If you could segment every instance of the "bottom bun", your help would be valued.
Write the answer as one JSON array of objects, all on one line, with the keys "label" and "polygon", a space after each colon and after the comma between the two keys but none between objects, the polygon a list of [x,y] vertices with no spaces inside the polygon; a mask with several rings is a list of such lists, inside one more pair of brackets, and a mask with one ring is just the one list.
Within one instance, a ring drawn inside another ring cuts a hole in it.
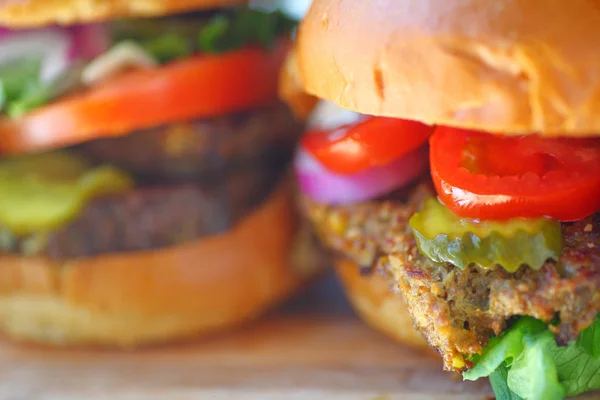
[{"label": "bottom bun", "polygon": [[394,293],[390,290],[391,279],[387,279],[384,275],[373,273],[367,276],[361,275],[359,266],[350,260],[337,259],[335,263],[335,269],[343,284],[350,301],[356,312],[372,327],[390,337],[404,344],[422,349],[430,349],[426,341],[420,333],[414,328],[412,319],[404,301],[400,294]]},{"label": "bottom bun", "polygon": [[256,317],[294,291],[315,273],[321,263],[307,247],[312,245],[309,230],[298,230],[297,216],[292,207],[293,203],[291,185],[284,183],[261,206],[232,229],[222,234],[155,251],[101,255],[97,257],[68,260],[60,263],[46,259],[0,255],[0,329],[10,336],[22,340],[64,345],[93,344],[125,347],[170,340],[227,328]]}]

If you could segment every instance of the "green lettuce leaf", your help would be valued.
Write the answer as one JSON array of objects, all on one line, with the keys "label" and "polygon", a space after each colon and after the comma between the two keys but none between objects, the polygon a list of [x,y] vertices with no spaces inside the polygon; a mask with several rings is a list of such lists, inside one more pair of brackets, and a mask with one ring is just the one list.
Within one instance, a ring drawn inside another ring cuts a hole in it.
[{"label": "green lettuce leaf", "polygon": [[508,386],[507,380],[508,368],[504,362],[495,371],[490,374],[489,378],[492,388],[498,399],[509,400],[524,400],[512,391]]},{"label": "green lettuce leaf", "polygon": [[555,336],[547,330],[538,334],[528,334],[523,337],[523,341],[524,345],[522,353],[515,360],[511,366],[507,374],[507,383],[509,388],[520,397],[527,400],[560,400],[564,398],[565,390],[559,382],[556,365],[553,359],[551,350],[553,346],[556,347]]},{"label": "green lettuce leaf", "polygon": [[52,80],[47,82],[42,82],[40,78],[40,70],[41,60],[25,58],[11,63],[6,64],[0,67],[0,112],[5,114],[12,118],[16,118],[30,111],[80,87],[80,79],[82,67],[82,63],[75,63],[69,69]]},{"label": "green lettuce leaf", "polygon": [[163,35],[143,41],[142,47],[160,63],[166,63],[173,60],[187,57],[193,53],[193,48],[188,38],[174,33],[170,32]]},{"label": "green lettuce leaf", "polygon": [[594,358],[600,357],[600,317],[597,317],[594,324],[593,324],[587,329],[581,333],[577,341],[578,346],[588,354]]},{"label": "green lettuce leaf", "polygon": [[[559,347],[555,345],[551,350],[552,354],[558,373],[558,377],[568,396],[577,395],[588,391],[600,389],[600,358],[592,356],[574,342],[565,347]],[[591,326],[595,329],[600,329],[597,322]]]},{"label": "green lettuce leaf", "polygon": [[523,341],[524,337],[528,334],[541,332],[546,330],[546,325],[540,321],[530,318],[522,318],[500,337],[492,338],[481,356],[474,359],[475,363],[474,367],[463,374],[463,378],[467,380],[476,380],[482,377],[490,376],[501,364],[505,363],[508,368],[512,363],[523,351],[524,346]]},{"label": "green lettuce leaf", "polygon": [[237,49],[252,44],[260,45],[265,48],[271,48],[275,43],[278,37],[290,34],[296,26],[297,22],[278,10],[270,12],[249,8],[239,8],[233,12],[220,14],[216,16],[199,32],[197,42],[198,50],[207,53],[220,53]]},{"label": "green lettuce leaf", "polygon": [[248,45],[256,45],[269,49],[274,45],[279,37],[291,35],[298,22],[279,10],[269,11],[245,7],[240,7],[229,10],[225,10],[215,14],[195,13],[149,19],[127,20],[119,20],[111,22],[113,40],[114,44],[125,41],[132,41],[144,48],[152,57],[161,63],[165,63],[188,56],[194,53],[206,53],[217,54],[235,50]]},{"label": "green lettuce leaf", "polygon": [[600,345],[600,320],[598,319],[589,327],[583,331],[578,339],[563,347],[558,346],[554,335],[545,324],[532,318],[522,317],[502,335],[491,340],[481,356],[473,357],[474,367],[463,374],[465,380],[474,380],[488,375],[497,400],[558,400],[590,391],[600,389],[600,358],[598,354]]},{"label": "green lettuce leaf", "polygon": [[25,98],[30,97],[40,85],[40,78],[41,58],[37,57],[29,58],[18,59],[0,66],[0,97],[2,101],[0,103],[0,112],[10,110],[13,104],[20,101]]}]

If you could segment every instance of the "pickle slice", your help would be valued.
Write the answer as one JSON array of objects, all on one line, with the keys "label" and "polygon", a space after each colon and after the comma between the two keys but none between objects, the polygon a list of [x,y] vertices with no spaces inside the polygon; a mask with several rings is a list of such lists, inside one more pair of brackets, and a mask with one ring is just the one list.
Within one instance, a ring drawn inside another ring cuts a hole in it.
[{"label": "pickle slice", "polygon": [[45,231],[49,231],[57,228],[73,219],[89,200],[100,196],[123,192],[133,187],[133,181],[124,173],[110,166],[91,167],[83,158],[64,151],[7,158],[0,160],[0,225],[17,237]]},{"label": "pickle slice", "polygon": [[431,198],[426,201],[424,208],[410,219],[410,224],[420,252],[434,262],[449,262],[462,269],[474,263],[484,268],[494,268],[499,265],[509,272],[516,272],[523,264],[535,269],[541,268],[548,259],[558,260],[562,250],[562,236],[560,222],[545,218],[527,219],[519,218],[503,221],[486,221],[480,222],[458,217],[435,198]]}]

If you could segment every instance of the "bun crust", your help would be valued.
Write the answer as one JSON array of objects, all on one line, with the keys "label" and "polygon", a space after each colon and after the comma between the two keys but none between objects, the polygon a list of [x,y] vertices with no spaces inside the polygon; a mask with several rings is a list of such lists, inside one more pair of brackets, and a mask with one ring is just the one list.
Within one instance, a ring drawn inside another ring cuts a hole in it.
[{"label": "bun crust", "polygon": [[227,7],[239,4],[246,4],[248,0],[7,0],[0,3],[0,25],[11,27],[37,27],[52,24],[72,24],[103,20],[110,18],[129,17],[149,17],[194,10]]},{"label": "bun crust", "polygon": [[8,256],[0,256],[0,329],[16,339],[63,345],[88,344],[131,346],[170,340],[230,327],[255,317],[297,289],[317,272],[322,262],[315,258],[318,253],[308,248],[312,243],[309,229],[298,230],[297,217],[293,209],[291,185],[286,183],[259,208],[228,232],[171,248],[147,252],[105,255],[92,258],[77,259],[58,264],[45,259]]},{"label": "bun crust", "polygon": [[413,326],[413,321],[404,301],[400,294],[394,293],[390,290],[391,279],[386,279],[385,276],[374,273],[369,276],[361,276],[358,265],[348,260],[336,260],[335,269],[343,284],[354,309],[371,327],[404,344],[413,347],[430,351],[428,344],[421,334]]},{"label": "bun crust", "polygon": [[418,120],[431,124],[441,124],[510,134],[535,132],[548,136],[592,136],[600,133],[600,53],[596,50],[600,39],[600,3],[593,0],[418,0],[315,0],[298,33],[298,60],[301,79],[309,93],[334,102],[345,108],[365,114],[390,116]]}]

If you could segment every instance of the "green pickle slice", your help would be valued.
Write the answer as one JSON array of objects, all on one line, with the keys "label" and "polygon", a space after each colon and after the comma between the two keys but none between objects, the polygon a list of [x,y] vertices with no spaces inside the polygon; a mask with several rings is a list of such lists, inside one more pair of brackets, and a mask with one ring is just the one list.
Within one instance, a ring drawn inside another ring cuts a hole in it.
[{"label": "green pickle slice", "polygon": [[426,200],[424,208],[410,219],[410,224],[420,252],[434,262],[449,262],[462,269],[474,263],[484,268],[494,268],[499,265],[509,272],[516,272],[523,264],[535,269],[541,268],[548,259],[558,260],[562,250],[561,222],[545,218],[528,219],[516,218],[504,221],[487,221],[479,222],[459,217],[434,198]]},{"label": "green pickle slice", "polygon": [[53,152],[0,159],[0,225],[16,236],[24,236],[35,233],[51,231],[74,219],[87,202],[96,197],[123,192],[133,187],[133,182],[128,175],[110,166],[91,167],[83,158],[65,151]]}]

